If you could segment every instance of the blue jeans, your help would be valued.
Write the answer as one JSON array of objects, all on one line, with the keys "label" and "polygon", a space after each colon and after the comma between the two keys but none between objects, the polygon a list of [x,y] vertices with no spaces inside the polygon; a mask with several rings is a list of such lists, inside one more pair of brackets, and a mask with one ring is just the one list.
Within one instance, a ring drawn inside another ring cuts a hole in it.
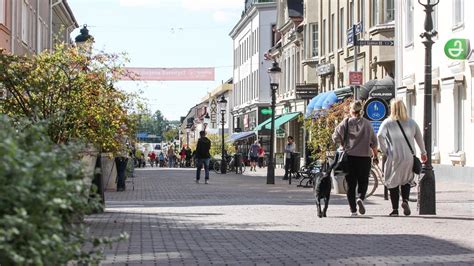
[{"label": "blue jeans", "polygon": [[204,164],[205,176],[205,180],[208,180],[209,178],[209,168],[210,158],[204,158],[202,159],[197,159],[197,163],[196,180],[200,180],[200,179],[201,170],[203,166]]}]

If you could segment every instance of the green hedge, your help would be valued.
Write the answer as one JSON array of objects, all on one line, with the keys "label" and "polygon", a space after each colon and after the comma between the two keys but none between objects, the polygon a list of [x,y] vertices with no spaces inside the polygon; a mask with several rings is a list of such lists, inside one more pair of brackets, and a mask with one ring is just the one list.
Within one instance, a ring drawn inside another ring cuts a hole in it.
[{"label": "green hedge", "polygon": [[[84,184],[82,167],[76,155],[78,150],[74,146],[57,145],[52,143],[43,127],[36,125],[29,125],[22,128],[13,126],[7,118],[0,115],[0,265],[62,265],[72,261],[88,263],[98,262],[101,257],[101,243],[110,242],[110,239],[95,239],[84,236],[85,229],[81,222],[84,216],[102,208],[97,197],[89,198],[90,188]],[[84,247],[87,243],[91,243],[88,252],[84,251]]]}]

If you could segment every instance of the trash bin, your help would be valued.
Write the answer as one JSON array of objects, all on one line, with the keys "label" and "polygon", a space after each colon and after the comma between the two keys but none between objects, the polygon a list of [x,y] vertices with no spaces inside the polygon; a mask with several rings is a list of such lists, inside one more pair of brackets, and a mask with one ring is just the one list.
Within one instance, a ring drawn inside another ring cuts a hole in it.
[{"label": "trash bin", "polygon": [[300,169],[300,158],[301,154],[298,152],[294,152],[292,153],[291,154],[291,172],[293,173],[297,173]]}]

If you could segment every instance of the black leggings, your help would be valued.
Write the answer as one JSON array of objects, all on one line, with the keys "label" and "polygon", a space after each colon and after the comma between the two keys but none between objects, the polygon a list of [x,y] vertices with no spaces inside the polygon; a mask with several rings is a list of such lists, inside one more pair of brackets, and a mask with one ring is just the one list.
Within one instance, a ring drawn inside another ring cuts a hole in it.
[{"label": "black leggings", "polygon": [[346,176],[346,180],[348,185],[347,198],[350,206],[351,212],[357,212],[356,203],[356,189],[357,187],[358,197],[362,200],[364,200],[367,192],[369,176],[371,167],[371,158],[369,157],[348,156],[349,162],[349,172]]},{"label": "black leggings", "polygon": [[399,202],[400,191],[400,187],[401,187],[402,200],[404,201],[408,201],[409,199],[410,191],[411,187],[409,183],[399,187],[397,187],[389,189],[390,193],[390,197],[392,205],[392,207],[394,210],[398,210]]}]

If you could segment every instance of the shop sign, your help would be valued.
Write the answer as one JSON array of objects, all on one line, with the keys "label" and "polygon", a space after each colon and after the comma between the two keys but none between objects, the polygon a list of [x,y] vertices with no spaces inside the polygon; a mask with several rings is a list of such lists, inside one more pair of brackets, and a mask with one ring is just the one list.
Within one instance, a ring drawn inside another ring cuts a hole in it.
[{"label": "shop sign", "polygon": [[285,138],[286,133],[285,130],[284,130],[280,128],[276,130],[276,137],[279,138]]},{"label": "shop sign", "polygon": [[455,38],[447,41],[444,47],[444,51],[447,57],[451,59],[458,60],[466,60],[470,52],[470,44],[468,39]]},{"label": "shop sign", "polygon": [[316,70],[317,74],[321,76],[326,75],[328,75],[334,73],[335,69],[334,64],[328,63],[327,64],[323,64],[318,66]]},{"label": "shop sign", "polygon": [[210,116],[211,128],[215,128],[217,127],[216,122],[217,124],[217,103],[215,98],[213,98],[210,103]]},{"label": "shop sign", "polygon": [[271,115],[272,113],[272,109],[270,108],[264,108],[260,110],[260,113],[263,115]]}]

